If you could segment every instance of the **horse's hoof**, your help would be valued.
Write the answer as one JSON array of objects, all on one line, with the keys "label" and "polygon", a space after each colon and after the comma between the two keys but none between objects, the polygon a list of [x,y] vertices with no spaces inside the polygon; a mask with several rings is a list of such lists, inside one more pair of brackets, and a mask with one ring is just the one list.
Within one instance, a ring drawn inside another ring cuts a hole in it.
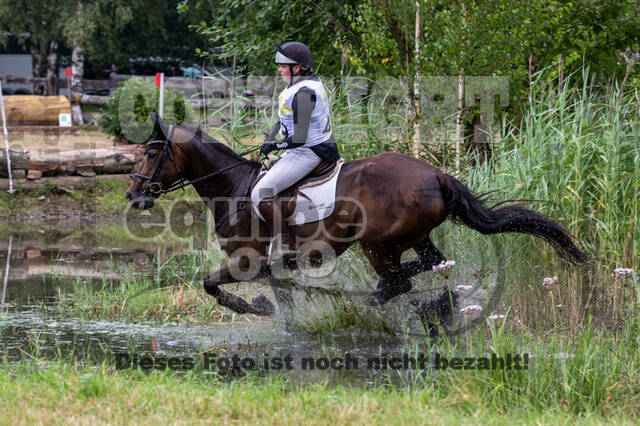
[{"label": "horse's hoof", "polygon": [[374,307],[379,307],[386,303],[388,301],[379,291],[375,291],[369,295],[369,306]]},{"label": "horse's hoof", "polygon": [[271,302],[264,294],[260,294],[252,299],[252,305],[260,311],[258,315],[263,316],[272,316],[275,312],[275,307]]}]

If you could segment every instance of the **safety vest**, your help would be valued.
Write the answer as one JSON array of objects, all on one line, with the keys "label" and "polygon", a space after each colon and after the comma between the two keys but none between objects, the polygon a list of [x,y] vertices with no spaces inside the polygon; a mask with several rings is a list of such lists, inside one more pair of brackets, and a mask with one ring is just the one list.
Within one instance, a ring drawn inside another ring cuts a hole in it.
[{"label": "safety vest", "polygon": [[319,79],[304,79],[283,90],[279,96],[279,106],[278,113],[280,121],[280,136],[284,138],[288,136],[292,136],[294,132],[294,120],[292,104],[294,96],[301,88],[306,87],[314,91],[316,100],[315,107],[311,115],[307,139],[303,146],[309,147],[317,145],[331,138],[332,134],[332,129],[326,92],[322,83]]}]

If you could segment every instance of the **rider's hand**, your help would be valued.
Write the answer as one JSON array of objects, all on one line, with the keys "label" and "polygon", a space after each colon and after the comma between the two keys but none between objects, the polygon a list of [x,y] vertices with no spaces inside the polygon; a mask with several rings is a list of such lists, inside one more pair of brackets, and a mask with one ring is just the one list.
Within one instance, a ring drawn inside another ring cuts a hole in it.
[{"label": "rider's hand", "polygon": [[265,156],[271,152],[277,149],[275,142],[266,142],[261,146],[260,153],[261,155],[265,155]]}]

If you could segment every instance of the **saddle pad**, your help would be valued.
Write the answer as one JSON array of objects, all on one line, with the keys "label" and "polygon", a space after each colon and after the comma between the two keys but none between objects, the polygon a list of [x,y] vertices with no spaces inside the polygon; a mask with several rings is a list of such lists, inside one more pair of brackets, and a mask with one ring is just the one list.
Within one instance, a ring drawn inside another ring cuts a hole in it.
[{"label": "saddle pad", "polygon": [[[337,181],[344,161],[340,161],[337,165],[337,171],[333,171],[331,177],[327,180],[318,184],[310,183],[303,186],[297,190],[296,206],[293,212],[287,219],[288,225],[299,225],[316,221],[321,220],[331,215],[334,212]],[[264,219],[254,205],[254,210],[263,221]]]},{"label": "saddle pad", "polygon": [[315,185],[311,184],[305,185],[298,189],[295,208],[292,214],[287,218],[287,222],[291,225],[299,225],[317,221],[325,218],[331,215],[334,210],[335,204],[337,180],[342,166],[344,162],[340,161],[337,167],[337,171],[333,173],[333,176],[325,182]]}]

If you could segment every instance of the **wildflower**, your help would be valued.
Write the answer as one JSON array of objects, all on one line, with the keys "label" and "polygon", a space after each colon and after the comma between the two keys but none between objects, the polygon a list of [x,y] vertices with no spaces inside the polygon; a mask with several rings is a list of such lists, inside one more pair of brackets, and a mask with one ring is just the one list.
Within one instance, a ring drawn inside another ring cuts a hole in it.
[{"label": "wildflower", "polygon": [[491,315],[487,318],[494,320],[501,320],[505,318],[505,315],[501,314],[495,314]]},{"label": "wildflower", "polygon": [[613,275],[617,278],[625,278],[630,277],[634,274],[634,270],[630,268],[616,268]]},{"label": "wildflower", "polygon": [[457,285],[454,291],[461,294],[466,294],[472,291],[473,290],[473,286],[471,285]]},{"label": "wildflower", "polygon": [[471,314],[477,313],[482,311],[482,307],[478,305],[470,305],[461,309],[460,312],[466,314],[470,315]]},{"label": "wildflower", "polygon": [[455,261],[442,261],[441,263],[432,267],[433,271],[438,272],[446,272],[450,269],[455,265]]},{"label": "wildflower", "polygon": [[563,304],[558,304],[554,306],[560,311],[563,311],[564,310],[566,306]]},{"label": "wildflower", "polygon": [[544,278],[542,285],[544,287],[545,287],[549,288],[558,283],[558,277],[556,276],[552,276],[554,277],[548,277]]}]

